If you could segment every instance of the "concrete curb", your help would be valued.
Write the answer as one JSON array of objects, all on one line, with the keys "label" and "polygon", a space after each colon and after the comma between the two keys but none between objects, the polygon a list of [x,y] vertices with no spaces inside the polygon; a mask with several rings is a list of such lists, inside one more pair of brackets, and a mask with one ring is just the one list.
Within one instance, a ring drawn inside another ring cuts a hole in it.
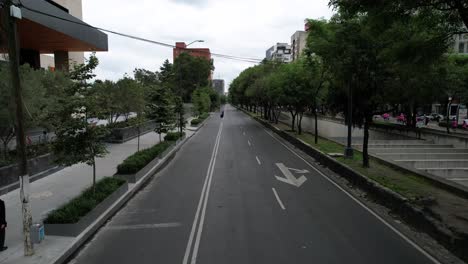
[{"label": "concrete curb", "polygon": [[58,264],[67,263],[68,259],[100,229],[106,222],[110,218],[119,211],[121,207],[127,203],[138,191],[142,189],[149,180],[153,178],[155,174],[164,168],[172,159],[176,154],[176,153],[194,134],[190,135],[192,136],[187,137],[176,146],[168,155],[161,159],[159,163],[150,170],[131,188],[121,197],[114,203],[89,226],[80,234],[76,237],[72,244],[59,256],[54,259],[51,263]]},{"label": "concrete curb", "polygon": [[187,130],[193,131],[196,132],[202,127],[206,124],[206,122],[210,119],[212,115],[210,113],[210,116],[209,116],[203,121],[198,126],[194,127],[196,129],[191,129],[187,128]]},{"label": "concrete curb", "polygon": [[253,117],[243,109],[239,109],[264,126],[268,128],[279,136],[318,161],[320,163],[339,175],[347,179],[353,184],[366,191],[377,202],[389,208],[396,213],[412,226],[420,231],[428,234],[457,256],[464,260],[468,260],[468,253],[465,249],[468,248],[468,234],[457,233],[443,225],[435,219],[427,214],[423,208],[419,208],[410,203],[408,199],[370,179],[349,167],[340,163],[312,146],[278,129],[267,122],[257,117]]}]

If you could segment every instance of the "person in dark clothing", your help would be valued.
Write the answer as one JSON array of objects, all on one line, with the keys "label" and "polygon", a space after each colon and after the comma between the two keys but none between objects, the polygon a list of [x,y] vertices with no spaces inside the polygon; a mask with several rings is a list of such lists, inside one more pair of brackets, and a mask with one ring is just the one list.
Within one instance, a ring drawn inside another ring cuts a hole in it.
[{"label": "person in dark clothing", "polygon": [[223,118],[224,116],[224,109],[221,113],[220,117]]},{"label": "person in dark clothing", "polygon": [[4,246],[5,240],[5,233],[7,225],[6,218],[5,205],[4,201],[0,199],[0,251],[3,251],[7,249],[7,248],[8,247]]}]

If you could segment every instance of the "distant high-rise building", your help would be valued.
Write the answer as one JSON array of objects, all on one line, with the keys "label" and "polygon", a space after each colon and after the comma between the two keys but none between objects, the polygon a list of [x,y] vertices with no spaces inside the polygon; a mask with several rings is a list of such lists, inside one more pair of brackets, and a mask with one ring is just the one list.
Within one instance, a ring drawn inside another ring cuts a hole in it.
[{"label": "distant high-rise building", "polygon": [[213,88],[218,94],[222,95],[224,94],[225,82],[223,79],[213,79],[212,82]]},{"label": "distant high-rise building", "polygon": [[273,46],[266,51],[266,59],[269,60],[282,61],[280,62],[288,63],[292,61],[292,57],[291,46],[287,43],[277,43],[277,44]]},{"label": "distant high-rise building", "polygon": [[292,62],[293,61],[297,60],[302,54],[304,51],[306,46],[308,33],[304,31],[296,31],[291,37]]}]

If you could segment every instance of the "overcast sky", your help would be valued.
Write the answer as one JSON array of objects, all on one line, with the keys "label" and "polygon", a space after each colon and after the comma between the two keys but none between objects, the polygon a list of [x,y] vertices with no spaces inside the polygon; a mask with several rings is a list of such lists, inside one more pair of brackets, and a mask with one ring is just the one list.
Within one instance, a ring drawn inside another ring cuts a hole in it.
[{"label": "overcast sky", "polygon": [[[177,41],[183,41],[187,43],[197,39],[205,40],[205,43],[195,43],[191,47],[208,47],[212,52],[237,56],[264,59],[266,50],[277,42],[285,42],[290,43],[290,37],[295,31],[304,29],[303,23],[305,18],[329,18],[333,12],[328,7],[328,0],[145,0],[101,0],[97,1],[89,0],[83,0],[83,11],[84,21],[96,26],[167,43],[173,44]],[[134,68],[145,68],[153,71],[157,70],[166,58],[172,62],[172,49],[141,42],[109,34],[109,52],[97,53],[100,63],[97,70],[97,78],[117,80],[122,77],[125,73],[132,74]],[[224,59],[214,57],[214,63],[215,69],[214,78],[226,79],[226,86],[244,69],[255,64]]]}]

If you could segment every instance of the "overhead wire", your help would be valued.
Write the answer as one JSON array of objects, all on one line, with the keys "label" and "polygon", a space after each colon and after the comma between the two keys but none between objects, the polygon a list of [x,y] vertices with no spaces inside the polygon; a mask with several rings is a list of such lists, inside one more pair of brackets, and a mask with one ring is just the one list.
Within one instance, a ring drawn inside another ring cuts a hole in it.
[{"label": "overhead wire", "polygon": [[[83,22],[79,21],[75,21],[55,15],[31,8],[23,4],[21,0],[19,0],[19,5],[29,11],[39,14],[57,19],[71,23],[98,30],[120,36],[157,45],[170,48],[175,48],[188,51],[193,51],[193,49],[176,47],[175,45],[170,44],[145,38],[140,37],[111,30],[99,27],[93,26]],[[262,61],[261,59],[245,57],[235,56],[217,53],[212,53],[209,51],[205,51],[197,48],[196,53],[204,53],[211,54],[212,56],[226,59],[254,63],[259,63]]]}]

